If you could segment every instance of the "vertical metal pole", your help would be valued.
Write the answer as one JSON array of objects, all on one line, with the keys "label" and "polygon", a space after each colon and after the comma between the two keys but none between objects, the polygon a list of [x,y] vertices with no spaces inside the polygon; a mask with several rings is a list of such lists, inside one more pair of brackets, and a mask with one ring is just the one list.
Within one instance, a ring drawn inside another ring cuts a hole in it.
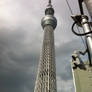
[{"label": "vertical metal pole", "polygon": [[[88,48],[89,59],[90,61],[90,65],[92,65],[92,34],[87,34],[86,37],[86,44]],[[90,29],[88,22],[88,17],[83,15],[82,18],[82,26],[84,30],[85,34],[86,32],[90,32],[91,31],[91,27]]]},{"label": "vertical metal pole", "polygon": [[92,19],[92,0],[84,0],[84,1],[86,5],[88,10],[91,17]]}]

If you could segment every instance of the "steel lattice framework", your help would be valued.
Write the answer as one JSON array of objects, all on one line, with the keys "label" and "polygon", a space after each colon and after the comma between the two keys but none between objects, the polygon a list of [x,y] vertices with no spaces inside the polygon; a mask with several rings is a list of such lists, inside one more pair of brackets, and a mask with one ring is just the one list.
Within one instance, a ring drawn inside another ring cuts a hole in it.
[{"label": "steel lattice framework", "polygon": [[42,26],[44,30],[44,36],[42,48],[40,56],[40,61],[38,69],[37,79],[36,81],[35,88],[34,92],[57,92],[56,81],[56,70],[55,57],[55,53],[54,38],[54,29],[56,28],[57,22],[56,18],[54,16],[54,9],[52,7],[51,2],[50,2],[47,7],[45,11],[45,16],[42,20]]}]

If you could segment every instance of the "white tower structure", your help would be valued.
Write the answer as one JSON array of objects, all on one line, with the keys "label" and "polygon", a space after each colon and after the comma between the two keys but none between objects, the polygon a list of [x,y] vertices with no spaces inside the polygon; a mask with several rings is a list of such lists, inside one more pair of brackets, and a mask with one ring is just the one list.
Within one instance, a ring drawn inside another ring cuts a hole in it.
[{"label": "white tower structure", "polygon": [[43,28],[44,32],[43,43],[41,52],[40,57],[40,62],[39,64],[37,77],[35,87],[34,92],[57,92],[56,81],[56,69],[55,58],[55,54],[54,39],[54,29],[55,29],[57,25],[57,21],[55,17],[54,16],[54,9],[53,9],[51,4],[51,0],[49,0],[49,3],[45,11],[45,17],[42,19],[41,24]]}]

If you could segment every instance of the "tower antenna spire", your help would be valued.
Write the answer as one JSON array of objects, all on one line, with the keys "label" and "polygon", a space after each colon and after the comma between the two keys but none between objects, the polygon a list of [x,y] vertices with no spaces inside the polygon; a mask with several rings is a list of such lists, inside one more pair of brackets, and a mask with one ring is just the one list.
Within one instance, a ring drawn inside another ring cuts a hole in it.
[{"label": "tower antenna spire", "polygon": [[52,6],[51,2],[52,4],[51,0],[48,1],[48,6],[49,6],[53,7]]},{"label": "tower antenna spire", "polygon": [[51,0],[49,0],[49,4],[51,4]]}]

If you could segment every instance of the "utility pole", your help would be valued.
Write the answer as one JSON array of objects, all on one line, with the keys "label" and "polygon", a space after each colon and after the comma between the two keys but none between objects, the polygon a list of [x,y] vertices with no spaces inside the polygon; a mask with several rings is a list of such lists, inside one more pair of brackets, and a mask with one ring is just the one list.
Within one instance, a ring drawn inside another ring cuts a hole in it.
[{"label": "utility pole", "polygon": [[[87,48],[88,50],[89,61],[89,65],[92,66],[92,34],[87,34],[86,36],[85,34]],[[87,16],[83,15],[82,17],[82,21],[81,22],[84,32],[84,33],[91,32],[91,29],[89,25],[88,18]]]},{"label": "utility pole", "polygon": [[[80,11],[80,15],[72,15],[72,17],[74,21],[73,25],[72,26],[72,31],[75,35],[80,36],[84,36],[85,38],[86,50],[84,52],[78,51],[75,52],[72,56],[72,63],[73,73],[75,88],[76,91],[74,92],[92,92],[92,34],[91,25],[90,25],[92,22],[92,20],[90,23],[88,20],[88,16],[84,14],[82,3],[85,2],[86,5],[89,12],[91,16],[92,19],[92,0],[78,0],[79,4]],[[85,53],[88,53],[89,60],[84,62],[83,61],[80,57],[80,53],[81,55],[85,55]],[[83,33],[77,33],[74,29],[75,24],[79,27],[83,28]]]},{"label": "utility pole", "polygon": [[[90,25],[92,22],[89,22],[88,19],[87,15],[84,15],[82,4],[83,0],[82,0],[78,0],[79,4],[80,11],[81,15],[72,15],[72,17],[74,21],[74,23],[72,27],[72,31],[78,36],[85,36],[86,44],[88,54],[89,60],[89,65],[92,66],[92,32],[90,27],[92,26]],[[74,25],[77,24],[78,26],[83,28],[84,32],[83,34],[79,34],[81,33],[77,34],[74,30]],[[88,1],[90,1],[90,0],[87,0],[87,1],[85,0],[83,1],[86,1],[87,3],[88,6]],[[90,7],[88,8],[91,9],[91,8],[92,6]],[[92,11],[92,10],[90,10],[90,12]],[[90,5],[89,4],[89,6],[90,6]],[[90,13],[91,14],[92,14],[92,13]],[[92,2],[92,1],[91,1],[91,2]]]}]

